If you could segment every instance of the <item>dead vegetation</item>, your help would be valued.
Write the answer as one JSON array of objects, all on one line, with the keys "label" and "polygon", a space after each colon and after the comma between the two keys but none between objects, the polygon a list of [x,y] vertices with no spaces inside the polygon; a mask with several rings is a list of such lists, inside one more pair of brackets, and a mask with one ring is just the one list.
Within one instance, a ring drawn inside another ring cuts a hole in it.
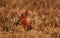
[{"label": "dead vegetation", "polygon": [[[60,0],[0,0],[0,38],[60,38]],[[23,23],[22,25],[20,21],[18,24],[16,24],[19,19],[18,15],[19,16],[20,15],[21,17],[21,10],[26,10],[28,13],[28,19],[26,20],[30,21],[30,23],[32,27],[32,29],[27,31],[25,29],[23,25]]]}]

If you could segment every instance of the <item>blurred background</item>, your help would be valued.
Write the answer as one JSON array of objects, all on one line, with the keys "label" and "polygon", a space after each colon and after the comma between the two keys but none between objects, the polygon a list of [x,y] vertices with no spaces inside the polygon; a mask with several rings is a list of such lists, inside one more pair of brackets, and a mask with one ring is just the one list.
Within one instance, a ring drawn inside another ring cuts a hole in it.
[{"label": "blurred background", "polygon": [[[0,38],[60,38],[60,0],[0,0]],[[24,25],[19,20],[18,16],[20,16],[21,15],[22,10],[26,10],[28,14],[27,20],[29,21],[32,27],[32,29],[31,30],[26,31],[26,28],[24,28]],[[18,22],[18,24],[16,24]],[[19,22],[18,21],[19,21]]]}]

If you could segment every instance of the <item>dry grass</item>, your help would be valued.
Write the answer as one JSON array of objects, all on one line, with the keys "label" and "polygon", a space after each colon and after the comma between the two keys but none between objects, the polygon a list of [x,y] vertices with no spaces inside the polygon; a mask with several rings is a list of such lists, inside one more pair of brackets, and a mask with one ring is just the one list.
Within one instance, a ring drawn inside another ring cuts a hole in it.
[{"label": "dry grass", "polygon": [[[0,0],[0,38],[60,38],[60,0]],[[30,21],[32,26],[32,29],[28,31],[26,31],[22,24],[19,22],[19,23],[17,26],[15,23],[18,19],[18,15],[19,15],[21,10],[25,10],[23,9],[27,10],[28,14],[29,14],[28,17],[28,21]]]}]

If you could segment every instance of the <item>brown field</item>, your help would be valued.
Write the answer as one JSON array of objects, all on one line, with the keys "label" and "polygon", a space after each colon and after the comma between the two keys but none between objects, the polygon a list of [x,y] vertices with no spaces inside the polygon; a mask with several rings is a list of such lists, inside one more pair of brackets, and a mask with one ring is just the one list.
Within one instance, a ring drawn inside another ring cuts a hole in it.
[{"label": "brown field", "polygon": [[[0,0],[0,38],[60,38],[60,0]],[[20,11],[25,10],[28,12],[28,19],[27,20],[30,21],[30,24],[31,24],[32,28],[31,30],[26,30],[26,28],[24,28],[24,25],[20,22],[18,24],[16,24],[17,23],[16,21],[18,20],[18,15],[21,15]],[[15,23],[16,22],[16,23]]]}]

